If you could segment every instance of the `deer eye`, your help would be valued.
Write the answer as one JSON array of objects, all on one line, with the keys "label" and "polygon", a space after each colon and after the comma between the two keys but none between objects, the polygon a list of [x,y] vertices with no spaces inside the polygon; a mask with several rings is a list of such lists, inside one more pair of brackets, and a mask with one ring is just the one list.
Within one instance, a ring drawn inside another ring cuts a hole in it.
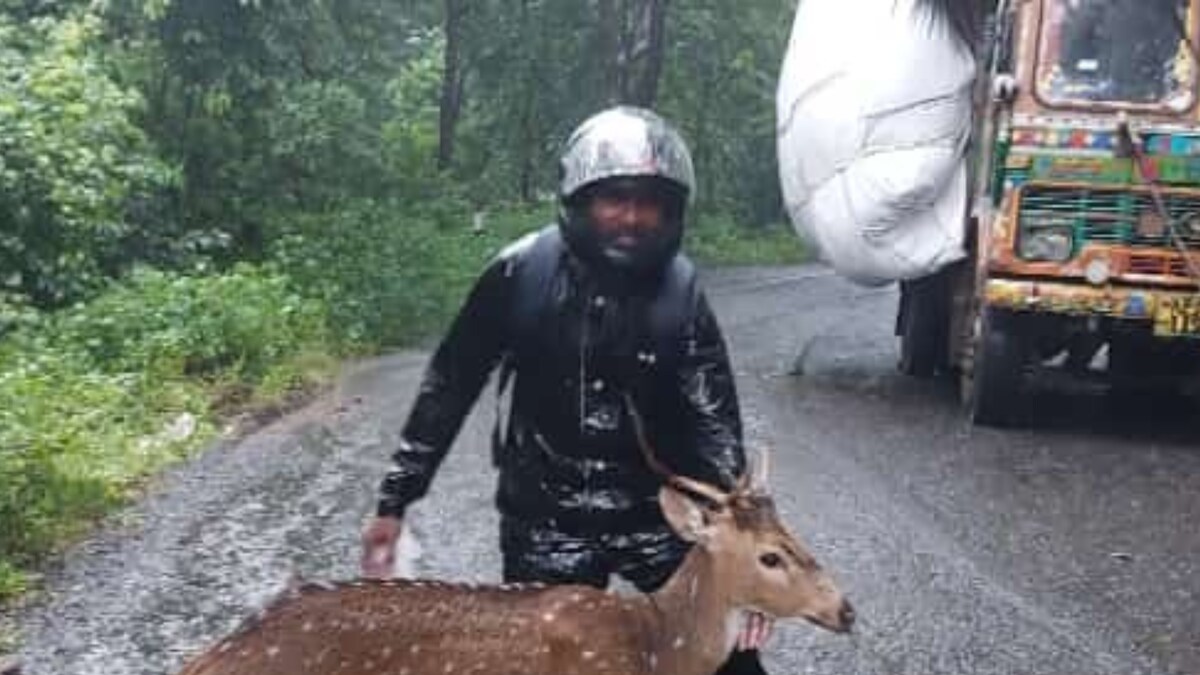
[{"label": "deer eye", "polygon": [[783,558],[776,553],[766,553],[760,556],[759,560],[762,565],[770,569],[774,569],[782,567],[784,564]]}]

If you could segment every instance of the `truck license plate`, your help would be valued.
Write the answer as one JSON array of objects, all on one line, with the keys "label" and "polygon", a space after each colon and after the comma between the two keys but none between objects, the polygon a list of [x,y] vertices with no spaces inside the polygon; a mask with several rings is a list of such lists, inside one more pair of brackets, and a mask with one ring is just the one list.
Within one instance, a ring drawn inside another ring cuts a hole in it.
[{"label": "truck license plate", "polygon": [[1170,298],[1158,303],[1155,320],[1155,334],[1159,336],[1181,336],[1200,337],[1200,296]]}]

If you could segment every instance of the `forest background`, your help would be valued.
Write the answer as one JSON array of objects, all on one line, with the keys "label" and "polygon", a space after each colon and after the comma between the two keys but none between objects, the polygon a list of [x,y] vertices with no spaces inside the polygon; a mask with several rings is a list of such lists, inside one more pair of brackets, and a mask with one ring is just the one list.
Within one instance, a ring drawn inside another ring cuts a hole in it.
[{"label": "forest background", "polygon": [[685,247],[705,264],[799,261],[804,250],[784,222],[775,163],[774,92],[796,0],[37,0],[0,0],[0,603],[22,597],[45,559],[131,497],[154,472],[210,441],[240,419],[261,419],[306,399],[332,379],[341,360],[410,344],[438,333],[485,262],[510,238],[552,221],[558,150],[569,131],[591,113],[617,102],[653,107],[679,125],[693,148],[700,185]]}]

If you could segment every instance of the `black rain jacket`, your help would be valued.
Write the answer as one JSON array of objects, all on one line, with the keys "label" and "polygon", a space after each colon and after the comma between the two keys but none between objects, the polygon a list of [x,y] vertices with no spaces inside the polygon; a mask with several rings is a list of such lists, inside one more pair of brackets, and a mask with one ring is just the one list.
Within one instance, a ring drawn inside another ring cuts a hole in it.
[{"label": "black rain jacket", "polygon": [[656,494],[663,480],[651,471],[637,442],[626,402],[629,395],[645,423],[650,443],[659,460],[676,472],[729,489],[745,469],[741,424],[735,385],[721,331],[687,259],[678,254],[660,278],[621,288],[591,274],[568,252],[554,225],[515,243],[498,256],[482,274],[433,357],[405,426],[393,467],[382,482],[378,514],[402,516],[409,504],[423,496],[481,390],[498,365],[512,376],[512,396],[506,425],[498,421],[493,453],[499,471],[498,506],[503,517],[579,533],[615,533],[643,531],[664,525]]}]

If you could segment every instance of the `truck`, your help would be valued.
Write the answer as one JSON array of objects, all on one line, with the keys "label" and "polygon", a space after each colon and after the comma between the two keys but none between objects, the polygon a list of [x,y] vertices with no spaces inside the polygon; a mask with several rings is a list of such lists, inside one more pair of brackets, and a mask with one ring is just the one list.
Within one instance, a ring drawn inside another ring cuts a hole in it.
[{"label": "truck", "polygon": [[[959,10],[984,17],[976,35],[948,29],[946,42],[973,60],[969,87],[954,90],[970,103],[955,175],[943,172],[940,200],[912,200],[910,191],[892,188],[882,203],[892,206],[888,227],[914,230],[936,210],[961,233],[931,257],[908,267],[879,265],[871,281],[899,281],[901,292],[895,326],[901,371],[914,376],[948,375],[957,382],[966,413],[974,424],[1016,426],[1029,420],[1029,384],[1044,375],[1100,384],[1115,401],[1151,386],[1194,383],[1200,367],[1200,107],[1196,89],[1200,60],[1200,0],[998,0]],[[838,228],[872,232],[872,223],[854,223],[835,209],[813,210],[813,194],[792,188],[806,208],[789,210],[795,220],[818,220],[816,240]],[[923,30],[932,30],[947,2],[912,0],[911,12],[930,11]],[[865,280],[857,261],[869,258],[861,251],[831,263],[854,280]],[[805,152],[781,133],[781,173],[788,196],[785,155]],[[955,196],[954,179],[966,182],[961,197]],[[813,222],[796,223],[812,238]],[[899,171],[896,181],[920,182]],[[923,237],[945,236],[927,226]],[[853,171],[853,162],[843,162],[842,175]],[[916,97],[917,109],[934,99]],[[851,185],[868,196],[879,192]],[[920,249],[908,246],[897,259]]]}]

